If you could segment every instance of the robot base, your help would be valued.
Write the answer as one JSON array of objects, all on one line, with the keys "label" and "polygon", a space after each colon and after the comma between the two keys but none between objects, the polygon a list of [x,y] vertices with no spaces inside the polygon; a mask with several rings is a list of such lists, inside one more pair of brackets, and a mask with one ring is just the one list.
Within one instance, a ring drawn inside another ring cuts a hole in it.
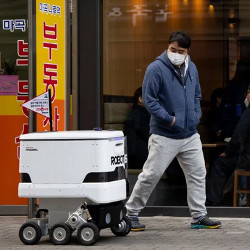
[{"label": "robot base", "polygon": [[36,218],[28,220],[20,227],[19,234],[20,240],[27,245],[37,244],[42,236],[49,235],[51,242],[57,245],[64,245],[70,242],[72,233],[76,230],[78,239],[81,244],[87,246],[94,245],[97,241],[99,237],[101,229],[110,228],[113,234],[117,236],[125,236],[131,231],[131,223],[128,217],[126,215],[126,210],[122,201],[107,204],[95,205],[89,205],[81,200],[82,205],[75,211],[71,208],[78,202],[79,205],[79,199],[71,199],[70,203],[68,199],[40,199],[39,209],[37,211]]}]

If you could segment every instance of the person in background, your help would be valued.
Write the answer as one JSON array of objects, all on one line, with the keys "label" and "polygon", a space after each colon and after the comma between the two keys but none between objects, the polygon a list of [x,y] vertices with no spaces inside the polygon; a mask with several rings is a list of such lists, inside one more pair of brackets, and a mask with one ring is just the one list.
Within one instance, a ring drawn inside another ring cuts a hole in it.
[{"label": "person in background", "polygon": [[224,93],[224,89],[222,88],[218,88],[214,90],[211,95],[211,107],[207,115],[207,122],[210,134],[210,138],[212,142],[215,142],[220,141],[225,139],[223,138],[222,140],[221,136],[223,127],[223,114],[221,106],[221,101]]},{"label": "person in background", "polygon": [[221,222],[210,220],[207,216],[207,211],[205,205],[206,196],[205,191],[205,180],[206,172],[204,158],[200,138],[196,128],[199,122],[201,115],[200,101],[201,97],[201,93],[198,74],[196,67],[188,55],[191,42],[190,38],[185,32],[179,31],[171,34],[169,40],[168,49],[161,54],[156,60],[149,65],[146,71],[143,83],[142,99],[145,106],[151,115],[150,124],[149,154],[132,192],[130,197],[126,204],[127,212],[132,224],[132,231],[141,231],[145,230],[145,226],[139,222],[138,216],[140,212],[145,206],[148,199],[154,188],[171,162],[176,156],[185,175],[187,186],[187,199],[192,218],[191,228],[217,228],[221,227]]},{"label": "person in background", "polygon": [[241,117],[233,133],[233,136],[228,144],[226,149],[214,163],[211,167],[210,173],[209,177],[207,181],[207,199],[206,204],[208,205],[215,206],[219,205],[221,201],[221,197],[224,186],[231,176],[236,168],[250,170],[250,109],[249,105],[250,101],[250,87],[249,85],[244,103],[246,108]]},{"label": "person in background", "polygon": [[125,124],[125,134],[127,137],[128,159],[128,167],[132,169],[142,169],[143,165],[147,158],[148,154],[148,148],[149,128],[150,114],[146,109],[143,103],[142,96],[142,87],[135,90],[134,97],[134,104]]},{"label": "person in background", "polygon": [[247,89],[250,82],[250,63],[245,60],[240,60],[237,64],[235,74],[233,78],[228,83],[225,88],[225,91],[222,99],[221,104],[223,115],[223,119],[222,123],[223,128],[220,134],[220,137],[222,140],[227,137],[231,137],[236,126],[245,108],[244,102]]}]

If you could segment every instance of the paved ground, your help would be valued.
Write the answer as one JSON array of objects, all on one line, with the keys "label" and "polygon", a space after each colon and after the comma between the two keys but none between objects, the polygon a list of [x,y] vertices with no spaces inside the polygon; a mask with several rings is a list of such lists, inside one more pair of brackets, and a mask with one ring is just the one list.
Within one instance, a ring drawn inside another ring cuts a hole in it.
[{"label": "paved ground", "polygon": [[0,249],[20,249],[43,250],[51,249],[55,250],[60,249],[81,249],[85,248],[94,249],[107,249],[111,250],[130,249],[136,250],[139,249],[150,249],[189,250],[200,249],[226,249],[224,250],[234,249],[241,250],[250,249],[250,219],[225,218],[221,218],[223,225],[222,229],[208,230],[194,230],[190,229],[190,218],[161,216],[153,217],[145,217],[141,218],[141,221],[146,224],[147,229],[143,232],[130,232],[126,237],[117,237],[113,235],[109,229],[102,229],[99,240],[94,246],[89,247],[85,247],[79,244],[74,234],[70,244],[63,246],[56,246],[51,244],[48,236],[44,236],[37,245],[29,246],[23,245],[18,236],[18,232],[20,227],[26,218],[24,217],[0,216]]}]

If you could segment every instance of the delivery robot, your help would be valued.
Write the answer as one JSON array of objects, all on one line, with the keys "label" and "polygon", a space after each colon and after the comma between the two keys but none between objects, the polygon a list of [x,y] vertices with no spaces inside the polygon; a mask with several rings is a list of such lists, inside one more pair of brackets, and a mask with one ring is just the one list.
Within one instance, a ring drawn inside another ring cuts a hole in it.
[{"label": "delivery robot", "polygon": [[37,205],[35,218],[29,219],[22,225],[19,231],[19,237],[24,244],[30,245],[35,244],[40,240],[41,236],[49,235],[51,242],[58,245],[62,245],[67,244],[70,240],[72,234],[75,230],[80,243],[87,246],[95,244],[99,237],[100,229],[109,228],[117,236],[125,236],[131,231],[131,223],[129,219],[126,215],[126,210],[124,206],[124,202],[127,197],[127,189],[126,148],[126,138],[121,131],[71,131],[51,132],[33,133],[21,135],[20,140],[20,160],[19,171],[21,175],[21,181],[18,188],[19,197],[34,198],[39,198],[39,205]]}]

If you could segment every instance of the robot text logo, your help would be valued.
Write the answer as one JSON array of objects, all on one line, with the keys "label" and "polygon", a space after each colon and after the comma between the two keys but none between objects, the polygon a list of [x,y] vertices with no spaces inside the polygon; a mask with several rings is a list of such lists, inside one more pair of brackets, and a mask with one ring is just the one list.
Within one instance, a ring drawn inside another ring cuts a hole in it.
[{"label": "robot text logo", "polygon": [[116,165],[125,163],[124,162],[124,155],[120,155],[122,156],[111,156],[111,165]]}]

